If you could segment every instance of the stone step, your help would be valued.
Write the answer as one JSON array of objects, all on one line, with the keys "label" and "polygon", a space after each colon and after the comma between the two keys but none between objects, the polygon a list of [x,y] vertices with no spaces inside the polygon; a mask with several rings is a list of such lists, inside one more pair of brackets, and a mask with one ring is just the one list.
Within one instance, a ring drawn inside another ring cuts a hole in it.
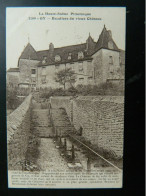
[{"label": "stone step", "polygon": [[43,119],[36,118],[38,119],[31,118],[33,119],[31,120],[38,122],[36,121],[43,122],[50,122],[50,119],[49,118]]},{"label": "stone step", "polygon": [[63,132],[61,133],[66,132],[70,132],[74,131],[74,127],[55,127],[58,133]]},{"label": "stone step", "polygon": [[58,114],[52,113],[52,116],[56,117],[54,118],[59,118],[67,120],[68,119],[69,119],[67,115],[62,114]]},{"label": "stone step", "polygon": [[65,117],[65,118],[62,116],[58,116],[52,115],[53,118],[63,120],[65,121],[70,119]]},{"label": "stone step", "polygon": [[58,135],[61,131],[61,134],[67,133],[67,132],[75,130],[74,129],[74,128],[71,124],[69,119],[65,110],[61,109],[52,109],[51,112],[53,121],[53,125],[54,125],[58,132]]},{"label": "stone step", "polygon": [[72,128],[72,126],[67,124],[58,123],[54,123],[54,126],[57,127],[65,127]]},{"label": "stone step", "polygon": [[51,126],[52,124],[50,118],[50,116],[53,121],[53,123],[56,129],[58,134],[66,134],[71,131],[74,131],[74,127],[72,126],[65,110],[59,109],[52,109],[51,112],[51,117],[49,114],[49,110],[47,109],[34,109],[33,112],[33,117],[32,121],[37,124],[35,128],[40,138],[41,137],[51,137],[55,135],[55,134]]},{"label": "stone step", "polygon": [[58,122],[69,123],[70,125],[70,121],[68,120],[61,119],[59,118],[55,118],[55,116],[53,120],[57,122],[58,120]]},{"label": "stone step", "polygon": [[47,109],[34,109],[32,115],[32,121],[35,125],[36,122],[36,126],[40,127],[44,127],[42,126],[47,127],[51,127],[51,122],[49,116],[50,118],[49,114],[49,110]]},{"label": "stone step", "polygon": [[33,123],[34,122],[46,123],[50,122],[49,118],[47,119],[32,119]]},{"label": "stone step", "polygon": [[45,114],[49,113],[49,112],[48,108],[47,110],[45,109],[36,109],[31,111],[34,113],[39,114]]},{"label": "stone step", "polygon": [[35,127],[35,129],[37,132],[39,137],[49,137],[52,136],[50,137],[54,136],[54,133],[52,127]]}]

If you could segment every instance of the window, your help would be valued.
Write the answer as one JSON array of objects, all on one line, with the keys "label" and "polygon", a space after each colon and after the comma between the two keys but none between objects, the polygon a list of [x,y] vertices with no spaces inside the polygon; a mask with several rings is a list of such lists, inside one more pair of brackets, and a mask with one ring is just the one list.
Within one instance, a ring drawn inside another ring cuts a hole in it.
[{"label": "window", "polygon": [[43,62],[43,64],[47,63],[47,56],[43,56],[42,64]]},{"label": "window", "polygon": [[42,75],[46,75],[46,67],[42,67]]},{"label": "window", "polygon": [[88,80],[90,81],[94,78],[91,76],[87,78],[89,79]]},{"label": "window", "polygon": [[44,75],[42,76],[41,77],[42,84],[46,83],[46,76]]},{"label": "window", "polygon": [[110,73],[114,73],[114,67],[112,66],[110,66],[110,70],[109,68]]},{"label": "window", "polygon": [[36,69],[31,69],[31,74],[36,74]]},{"label": "window", "polygon": [[81,51],[79,52],[78,53],[78,59],[83,59],[84,57],[84,55],[82,51]]},{"label": "window", "polygon": [[59,64],[56,64],[55,67],[57,69],[59,69]]},{"label": "window", "polygon": [[68,56],[68,60],[71,60],[71,53],[69,53]]},{"label": "window", "polygon": [[79,72],[82,72],[83,70],[83,62],[79,62]]},{"label": "window", "polygon": [[56,55],[55,58],[55,62],[57,62],[61,61],[61,57],[58,55]]},{"label": "window", "polygon": [[113,57],[111,56],[109,56],[109,64],[112,64],[113,66]]},{"label": "window", "polygon": [[115,66],[115,70],[118,74],[120,71],[120,66],[116,65],[118,66]]},{"label": "window", "polygon": [[70,80],[72,84],[73,83],[75,82],[75,78],[71,78]]},{"label": "window", "polygon": [[79,81],[84,81],[84,78],[79,78]]},{"label": "window", "polygon": [[108,48],[110,49],[114,49],[113,44],[112,40],[111,42],[110,40],[108,43]]}]

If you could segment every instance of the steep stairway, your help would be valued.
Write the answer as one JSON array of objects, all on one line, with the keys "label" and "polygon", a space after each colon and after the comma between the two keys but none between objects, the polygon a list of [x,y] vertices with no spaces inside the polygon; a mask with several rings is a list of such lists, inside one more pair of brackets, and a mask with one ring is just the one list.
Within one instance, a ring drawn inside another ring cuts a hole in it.
[{"label": "steep stairway", "polygon": [[33,109],[32,112],[32,123],[34,124],[34,128],[37,133],[39,137],[43,138],[52,137],[54,136],[52,127],[49,114],[49,109]]},{"label": "steep stairway", "polygon": [[55,108],[51,109],[51,116],[53,123],[53,125],[57,131],[60,136],[60,134],[62,135],[66,135],[71,132],[75,130],[74,129],[73,125],[71,125],[71,123],[66,112],[63,108]]}]

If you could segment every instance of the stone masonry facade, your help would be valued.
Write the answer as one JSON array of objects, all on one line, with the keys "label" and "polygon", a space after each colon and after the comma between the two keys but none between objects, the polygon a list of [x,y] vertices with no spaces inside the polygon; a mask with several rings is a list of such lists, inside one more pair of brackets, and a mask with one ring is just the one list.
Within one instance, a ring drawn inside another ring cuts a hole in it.
[{"label": "stone masonry facade", "polygon": [[[65,70],[69,68],[74,72],[75,82],[72,83],[75,88],[78,85],[99,85],[103,83],[109,83],[124,84],[125,56],[125,51],[118,48],[116,44],[113,39],[111,31],[106,29],[106,27],[104,26],[98,40],[94,41],[90,34],[85,43],[74,45],[65,46],[58,48],[54,47],[53,43],[50,43],[47,50],[36,51],[30,43],[25,47],[18,60],[18,68],[10,68],[7,72],[8,83],[12,83],[9,78],[13,75],[14,84],[20,87],[31,88],[46,88],[44,87],[53,88],[63,88],[63,85],[56,81],[55,77],[57,73],[61,70]],[[69,84],[67,86],[71,87]]]},{"label": "stone masonry facade", "polygon": [[124,123],[124,97],[122,96],[110,96],[102,97],[104,96],[100,96],[98,97],[79,97],[75,99],[74,99],[67,97],[66,98],[62,97],[52,97],[51,99],[51,103],[53,108],[57,107],[62,108],[60,107],[65,108],[68,115],[76,130],[78,131],[81,126],[83,129],[82,136],[88,140],[94,145],[98,146],[98,148],[112,152],[116,157],[121,158],[123,157],[123,145]]},{"label": "stone masonry facade", "polygon": [[27,149],[29,136],[30,135],[30,131],[31,111],[31,101],[32,97],[33,96],[29,95],[20,106],[7,117],[7,143],[8,165],[8,169],[11,170],[21,170],[22,168],[22,166],[21,161],[22,163],[25,159],[25,154]]}]

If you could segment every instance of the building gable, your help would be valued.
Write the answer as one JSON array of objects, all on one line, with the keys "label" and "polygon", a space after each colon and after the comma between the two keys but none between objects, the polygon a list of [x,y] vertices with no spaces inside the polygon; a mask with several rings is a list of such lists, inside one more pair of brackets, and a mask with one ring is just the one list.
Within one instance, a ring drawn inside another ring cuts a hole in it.
[{"label": "building gable", "polygon": [[112,35],[111,31],[106,29],[105,24],[104,27],[100,35],[95,47],[95,52],[102,48],[107,49],[116,50],[114,51],[119,51],[119,50],[112,37]]},{"label": "building gable", "polygon": [[26,47],[24,49],[19,59],[27,59],[34,60],[38,60],[37,52],[35,50],[29,42]]}]

